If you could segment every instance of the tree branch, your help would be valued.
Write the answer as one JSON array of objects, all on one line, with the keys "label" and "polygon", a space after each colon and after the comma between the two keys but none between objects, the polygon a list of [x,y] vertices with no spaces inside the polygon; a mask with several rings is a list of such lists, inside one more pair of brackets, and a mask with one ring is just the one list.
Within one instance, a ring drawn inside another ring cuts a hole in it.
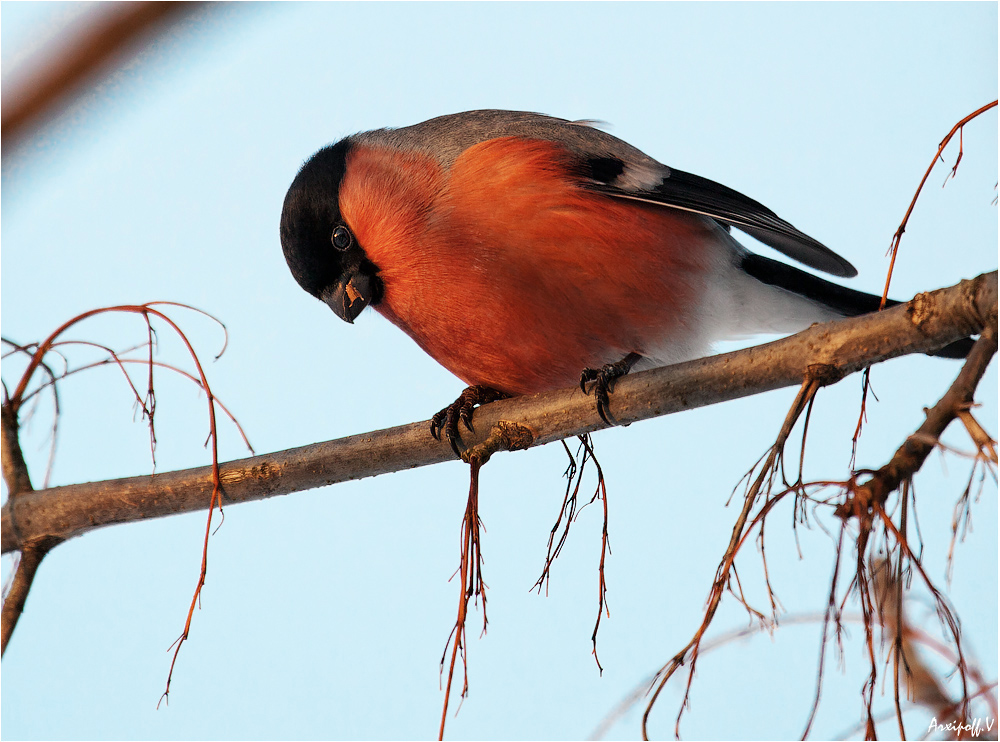
[{"label": "tree branch", "polygon": [[[36,572],[45,554],[60,541],[46,536],[38,541],[21,541],[12,521],[8,518],[3,533],[10,531],[10,542],[22,551],[9,592],[4,598],[0,619],[0,655],[4,654],[11,636],[22,612]],[[19,431],[16,407],[7,399],[0,407],[0,453],[2,457],[2,474],[8,489],[8,500],[4,510],[19,497],[33,491],[28,471],[19,442]],[[6,535],[3,543],[9,543]]]},{"label": "tree branch", "polygon": [[4,402],[0,408],[0,461],[2,461],[2,474],[10,497],[33,490],[28,471],[19,442],[19,429],[17,417],[17,411],[10,402]]},{"label": "tree branch", "polygon": [[975,390],[998,349],[997,332],[997,319],[995,315],[972,348],[960,372],[945,394],[932,408],[927,409],[925,421],[897,450],[890,461],[879,469],[840,505],[836,512],[841,517],[846,518],[861,512],[868,513],[873,505],[884,505],[890,494],[916,473],[939,442],[939,438],[951,422],[969,409],[973,402]]},{"label": "tree branch", "polygon": [[[611,418],[622,424],[800,384],[807,372],[830,383],[872,364],[906,354],[932,351],[997,323],[997,275],[996,271],[948,288],[916,296],[912,301],[883,312],[815,326],[794,336],[760,346],[627,376],[617,383],[610,405]],[[64,540],[100,527],[209,508],[212,490],[211,466],[182,471],[54,488],[24,494],[3,506],[0,533],[4,553],[18,548],[13,521],[24,541],[46,537]],[[244,502],[455,459],[448,443],[431,438],[427,421],[221,464],[220,469],[224,504]],[[473,420],[477,432],[465,434],[467,447],[482,442],[499,419],[522,425],[532,433],[536,446],[607,427],[599,417],[593,399],[574,388],[493,403],[477,410]]]},{"label": "tree branch", "polygon": [[40,541],[30,542],[23,546],[9,593],[5,597],[0,615],[0,655],[4,654],[14,630],[21,615],[37,570],[46,554],[62,540],[55,538],[45,538]]}]

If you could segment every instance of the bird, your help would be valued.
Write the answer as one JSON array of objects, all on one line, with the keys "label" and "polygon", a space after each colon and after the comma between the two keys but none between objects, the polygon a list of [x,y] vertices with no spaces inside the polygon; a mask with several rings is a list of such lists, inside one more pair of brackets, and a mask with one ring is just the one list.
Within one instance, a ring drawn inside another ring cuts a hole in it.
[{"label": "bird", "polygon": [[[526,111],[477,110],[440,116],[408,127],[378,129],[350,135],[312,154],[294,177],[284,199],[279,230],[283,254],[295,282],[350,324],[369,306],[403,331],[434,359],[469,386],[458,399],[433,417],[430,431],[438,438],[444,433],[458,454],[460,420],[469,428],[474,407],[497,399],[592,383],[600,417],[609,424],[609,394],[622,374],[704,356],[720,340],[798,331],[812,324],[879,310],[882,298],[830,282],[786,263],[751,252],[732,235],[735,228],[809,268],[844,279],[858,274],[848,261],[756,201],[714,181],[667,166],[588,121],[571,121]],[[968,346],[947,347],[938,354],[964,357]]]}]

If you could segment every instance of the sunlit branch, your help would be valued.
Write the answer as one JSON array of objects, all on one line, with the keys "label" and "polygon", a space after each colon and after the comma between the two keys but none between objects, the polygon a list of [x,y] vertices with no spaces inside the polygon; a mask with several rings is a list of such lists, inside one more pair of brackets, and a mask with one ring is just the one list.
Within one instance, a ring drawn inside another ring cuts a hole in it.
[{"label": "sunlit branch", "polygon": [[[821,371],[832,380],[897,356],[934,350],[971,334],[978,334],[997,314],[997,275],[995,271],[949,288],[918,295],[910,302],[880,313],[818,325],[791,337],[739,351],[630,375],[618,381],[609,408],[614,419],[623,424],[800,384],[805,376]],[[430,437],[426,421],[220,464],[224,504],[244,502],[456,459],[449,444]],[[22,538],[55,537],[63,540],[105,526],[206,509],[213,493],[211,466],[174,472],[61,487],[27,493],[2,508],[3,553],[19,548],[10,517],[14,515]],[[478,409],[473,420],[477,432],[465,435],[469,446],[481,442],[500,419],[526,426],[536,446],[607,427],[597,414],[595,402],[575,388],[501,401]]]}]

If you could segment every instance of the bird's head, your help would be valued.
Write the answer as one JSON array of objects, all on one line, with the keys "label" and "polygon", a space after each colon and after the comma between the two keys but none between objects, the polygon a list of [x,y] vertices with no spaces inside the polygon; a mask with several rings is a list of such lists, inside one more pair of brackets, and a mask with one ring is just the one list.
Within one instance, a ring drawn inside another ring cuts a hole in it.
[{"label": "bird's head", "polygon": [[366,306],[377,304],[381,298],[382,286],[377,267],[368,259],[354,232],[342,216],[339,205],[339,191],[351,142],[346,139],[316,152],[303,166],[289,188],[284,201],[280,225],[280,235],[283,252],[292,275],[304,290],[323,301],[344,321],[352,323]]}]

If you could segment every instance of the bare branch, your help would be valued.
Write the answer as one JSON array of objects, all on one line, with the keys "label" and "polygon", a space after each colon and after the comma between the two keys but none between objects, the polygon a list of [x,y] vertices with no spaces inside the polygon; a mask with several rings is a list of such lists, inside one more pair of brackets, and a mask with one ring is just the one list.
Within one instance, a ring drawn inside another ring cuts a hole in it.
[{"label": "bare branch", "polygon": [[4,599],[0,621],[0,656],[5,652],[12,634],[21,615],[34,578],[41,561],[51,548],[61,542],[57,539],[46,539],[41,542],[31,543],[22,547],[18,564],[10,590]]},{"label": "bare branch", "polygon": [[[612,415],[623,424],[803,383],[803,377],[821,367],[831,381],[876,363],[909,353],[932,351],[997,323],[997,275],[995,271],[949,288],[918,295],[910,302],[883,312],[816,326],[794,336],[765,345],[627,376],[619,381],[609,403]],[[431,438],[427,421],[231,462],[219,466],[225,504],[244,502],[455,459],[449,444]],[[169,473],[73,485],[28,493],[3,506],[1,535],[4,553],[17,548],[11,518],[12,514],[24,538],[51,536],[64,540],[104,526],[206,509],[212,494],[211,466]],[[607,427],[598,415],[593,400],[575,388],[501,401],[478,409],[473,420],[478,433],[467,435],[468,446],[481,442],[500,419],[528,427],[536,446]]]},{"label": "bare branch", "polygon": [[997,327],[995,316],[992,326],[988,326],[974,345],[961,371],[944,396],[931,408],[927,410],[925,422],[897,450],[891,460],[877,471],[838,507],[837,514],[845,518],[860,512],[867,512],[874,505],[883,505],[890,493],[915,474],[936,445],[940,436],[948,425],[971,405],[976,388],[997,350]]},{"label": "bare branch", "polygon": [[[21,541],[13,523],[10,523],[11,543],[22,551],[10,590],[4,598],[0,621],[0,656],[4,653],[24,607],[35,574],[42,559],[50,548],[59,541],[47,540],[41,543]],[[0,422],[3,477],[8,488],[8,506],[21,495],[33,491],[29,475],[20,446],[17,416],[17,409],[9,400],[5,400],[0,410]]]},{"label": "bare branch", "polygon": [[19,433],[17,415],[17,409],[10,403],[5,401],[0,409],[0,453],[2,453],[2,473],[10,497],[33,490],[28,471],[19,442]]}]

